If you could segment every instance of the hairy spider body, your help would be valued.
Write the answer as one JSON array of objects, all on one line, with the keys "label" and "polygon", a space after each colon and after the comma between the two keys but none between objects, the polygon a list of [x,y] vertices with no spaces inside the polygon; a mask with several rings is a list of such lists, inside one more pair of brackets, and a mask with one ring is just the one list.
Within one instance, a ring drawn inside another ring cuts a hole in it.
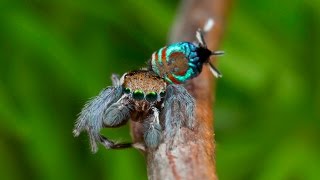
[{"label": "hairy spider body", "polygon": [[[131,116],[143,125],[144,129],[144,142],[147,147],[152,148],[156,148],[161,140],[161,133],[163,128],[176,129],[184,125],[192,129],[194,117],[194,98],[187,92],[183,86],[171,84],[168,86],[166,81],[152,72],[147,70],[139,70],[137,71],[132,71],[123,75],[120,80],[115,74],[112,78],[114,86],[109,87],[101,91],[99,95],[88,102],[82,110],[78,118],[73,132],[75,136],[79,135],[81,131],[86,130],[89,135],[91,146],[93,152],[97,152],[97,143],[100,143],[108,149],[117,149],[130,147],[132,143],[115,143],[99,133],[103,127],[118,127],[127,123]],[[165,116],[165,122],[160,122],[159,116]]]},{"label": "hairy spider body", "polygon": [[208,49],[203,37],[202,29],[199,29],[196,33],[196,37],[199,43],[195,44],[190,42],[179,42],[171,44],[160,49],[152,54],[152,58],[149,62],[149,69],[153,71],[158,75],[163,78],[169,83],[180,84],[184,83],[188,80],[193,78],[197,76],[201,73],[203,65],[208,64],[212,73],[213,73],[215,77],[222,77],[221,73],[210,63],[210,56],[215,55],[221,55],[224,53],[221,51],[212,51]]},{"label": "hairy spider body", "polygon": [[166,88],[167,84],[164,80],[155,75],[155,74],[148,71],[134,71],[124,75],[123,82],[123,86],[125,93],[130,94],[131,94],[134,105],[135,111],[142,112],[149,110],[151,105],[158,104],[161,102],[161,99],[165,93]]}]

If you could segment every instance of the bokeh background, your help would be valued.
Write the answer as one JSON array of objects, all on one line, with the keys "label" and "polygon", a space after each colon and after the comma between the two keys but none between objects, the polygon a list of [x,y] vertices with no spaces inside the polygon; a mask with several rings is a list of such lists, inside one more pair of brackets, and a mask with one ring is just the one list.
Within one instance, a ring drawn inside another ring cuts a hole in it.
[{"label": "bokeh background", "polygon": [[[179,2],[168,0],[162,1],[132,0],[111,2],[99,0],[83,1],[58,0],[54,1],[28,0],[1,0],[0,5],[0,179],[146,179],[144,157],[137,150],[109,151],[102,148],[96,155],[91,154],[87,136],[83,135],[74,139],[71,132],[78,113],[88,98],[96,95],[103,88],[111,83],[110,78],[111,73],[122,73],[143,66],[153,51],[166,44],[167,36],[174,19]],[[218,81],[215,109],[215,127],[217,146],[217,169],[220,179],[234,180],[245,179],[268,180],[272,179],[313,180],[320,179],[320,54],[320,2],[315,0],[272,0],[268,1],[240,0],[234,2],[230,13],[224,38],[220,48],[228,53],[219,59],[219,68],[225,76]],[[117,140],[130,141],[129,128],[125,127],[103,131],[107,136]]]}]

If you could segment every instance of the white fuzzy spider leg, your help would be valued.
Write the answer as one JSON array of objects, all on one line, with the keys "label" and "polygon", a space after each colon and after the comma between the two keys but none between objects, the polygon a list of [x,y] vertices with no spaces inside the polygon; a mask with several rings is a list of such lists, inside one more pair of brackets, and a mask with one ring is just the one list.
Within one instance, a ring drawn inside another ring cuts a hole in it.
[{"label": "white fuzzy spider leg", "polygon": [[121,85],[120,80],[120,76],[117,74],[112,74],[111,78],[113,86],[120,86]]},{"label": "white fuzzy spider leg", "polygon": [[162,130],[161,126],[159,122],[159,111],[157,108],[153,107],[152,107],[152,112],[153,112],[144,122],[145,133],[144,134],[144,139],[146,146],[150,148],[154,148],[158,147],[159,144],[161,139],[161,134]]},{"label": "white fuzzy spider leg", "polygon": [[116,87],[109,87],[101,91],[98,96],[97,96],[86,103],[84,107],[80,113],[78,118],[73,132],[75,136],[78,136],[82,130],[90,128],[98,133],[102,127],[103,112],[112,104],[117,101],[118,101],[122,94],[122,89],[121,85]]},{"label": "white fuzzy spider leg", "polygon": [[104,111],[109,108],[110,105],[117,101],[118,101],[122,94],[122,89],[121,85],[116,87],[109,87],[100,92],[100,94],[86,103],[86,104],[80,113],[74,128],[73,132],[75,136],[78,136],[83,130],[87,130],[88,134],[89,134],[92,151],[95,152],[97,151],[97,142],[99,142],[100,136],[99,138],[99,133],[102,127],[103,118],[104,114]]},{"label": "white fuzzy spider leg", "polygon": [[[126,95],[122,95],[122,96],[118,101],[114,103],[108,108],[104,110],[102,117],[102,126],[105,127],[118,127],[125,124],[129,119],[130,113],[130,107],[127,101],[127,97]],[[125,148],[132,147],[132,143],[117,143],[110,140],[106,137],[98,133],[91,133],[95,131],[93,131],[89,129],[89,133],[92,150],[94,152],[98,151],[97,150],[97,142],[99,142],[107,149],[121,149]]]},{"label": "white fuzzy spider leg", "polygon": [[165,120],[165,124],[166,134],[170,136],[173,136],[175,132],[176,132],[184,125],[189,128],[191,129],[194,127],[195,113],[195,103],[194,99],[187,91],[183,86],[179,85],[172,84],[167,87],[166,94],[164,101],[165,104],[162,112],[162,116],[164,116]]},{"label": "white fuzzy spider leg", "polygon": [[130,116],[131,106],[128,100],[128,95],[125,94],[115,103],[110,106],[104,113],[103,120],[103,125],[106,127],[116,127],[120,126],[124,124],[129,120]]}]

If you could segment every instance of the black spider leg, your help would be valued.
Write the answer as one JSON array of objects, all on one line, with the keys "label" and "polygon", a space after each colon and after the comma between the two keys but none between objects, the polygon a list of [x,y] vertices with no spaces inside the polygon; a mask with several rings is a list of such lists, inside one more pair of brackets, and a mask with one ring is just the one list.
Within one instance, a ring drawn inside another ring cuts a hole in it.
[{"label": "black spider leg", "polygon": [[[208,50],[208,53],[212,53],[207,56],[213,56],[211,55],[218,56],[223,55],[224,53],[224,51],[212,51],[208,49],[207,48],[206,41],[205,43],[204,36],[204,32],[199,28],[196,32],[196,37],[199,43],[199,48],[205,49],[204,51]],[[222,75],[216,67],[210,62],[210,58],[208,58],[207,63],[209,64],[209,68],[213,75],[217,78],[223,77],[222,76]]]},{"label": "black spider leg", "polygon": [[128,148],[132,147],[132,143],[116,143],[110,140],[104,136],[100,134],[99,137],[99,139],[100,143],[108,149],[121,149]]},{"label": "black spider leg", "polygon": [[[97,139],[98,139],[98,140],[102,145],[108,149],[121,149],[128,148],[132,147],[132,143],[118,143],[111,140],[104,136],[105,135],[99,134]],[[121,126],[126,124],[127,122],[127,120],[124,120],[123,122],[114,126],[108,126],[104,124],[103,127],[106,128],[117,128]]]},{"label": "black spider leg", "polygon": [[[207,49],[207,45],[204,39],[204,32],[203,30],[199,28],[196,32],[196,37],[199,43],[199,45],[202,49],[203,48]],[[211,55],[218,56],[224,55],[224,51],[211,51],[210,49]]]}]

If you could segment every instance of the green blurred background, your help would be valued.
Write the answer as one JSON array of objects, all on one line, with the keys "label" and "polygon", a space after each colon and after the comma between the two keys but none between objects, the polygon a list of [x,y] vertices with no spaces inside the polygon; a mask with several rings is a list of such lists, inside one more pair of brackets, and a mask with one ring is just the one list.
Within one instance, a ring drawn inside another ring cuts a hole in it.
[{"label": "green blurred background", "polygon": [[[83,135],[74,139],[71,132],[77,115],[87,99],[96,95],[103,88],[111,83],[110,78],[111,73],[121,73],[142,67],[153,51],[166,44],[167,35],[175,17],[178,1],[134,1],[134,0],[110,2],[103,0],[83,1],[60,0],[52,1],[30,0],[1,0],[0,6],[0,179],[147,179],[143,155],[135,150],[109,151],[101,148],[97,154],[91,154],[87,136]],[[233,5],[221,49],[225,50],[227,54],[219,59],[219,68],[225,76],[218,81],[215,109],[215,127],[217,146],[217,169],[221,180],[253,179],[264,180],[276,179],[313,180],[320,179],[320,70],[320,2],[315,0],[300,1],[296,0],[271,1],[238,0]],[[127,126],[119,129],[103,130],[111,138],[124,141],[130,141],[129,130]]]}]

